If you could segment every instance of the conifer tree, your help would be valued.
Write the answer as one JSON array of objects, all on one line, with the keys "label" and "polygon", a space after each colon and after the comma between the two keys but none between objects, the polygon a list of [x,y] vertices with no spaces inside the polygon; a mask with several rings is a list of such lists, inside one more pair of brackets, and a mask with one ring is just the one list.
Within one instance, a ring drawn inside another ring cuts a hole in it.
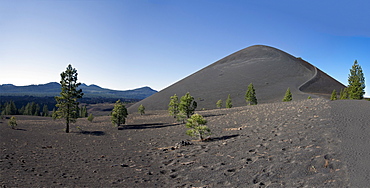
[{"label": "conifer tree", "polygon": [[221,110],[222,106],[222,100],[220,100],[222,99],[218,100],[216,104],[217,108],[220,108]]},{"label": "conifer tree", "polygon": [[171,116],[173,116],[175,119],[179,113],[179,103],[178,98],[176,94],[173,94],[175,95],[170,97],[170,102],[168,106],[169,106],[168,110]]},{"label": "conifer tree", "polygon": [[194,114],[187,120],[186,127],[191,129],[186,131],[186,134],[190,136],[194,137],[198,136],[200,140],[202,140],[203,142],[204,136],[211,135],[211,130],[206,126],[207,120],[204,119],[203,116],[202,116],[198,114]]},{"label": "conifer tree", "polygon": [[57,103],[56,106],[58,108],[56,112],[57,118],[61,118],[65,119],[66,125],[66,133],[69,133],[69,129],[70,123],[74,123],[76,121],[78,114],[78,107],[79,101],[78,103],[77,99],[82,98],[83,94],[81,89],[77,90],[78,86],[82,83],[77,83],[77,70],[74,68],[69,64],[65,71],[61,73],[61,79],[60,83],[61,85],[61,89],[60,96],[56,96],[55,98]]},{"label": "conifer tree", "polygon": [[292,101],[292,94],[290,90],[290,88],[288,88],[282,101],[285,102]]},{"label": "conifer tree", "polygon": [[349,99],[363,99],[363,95],[366,93],[364,92],[365,86],[365,78],[361,67],[358,63],[356,59],[355,61],[351,69],[350,68],[350,73],[348,79],[348,84],[349,82],[348,89]]},{"label": "conifer tree", "polygon": [[248,89],[245,95],[245,99],[248,105],[256,105],[258,104],[255,91],[254,87],[252,83],[250,83],[248,87]]},{"label": "conifer tree", "polygon": [[232,108],[233,104],[232,106],[232,100],[230,96],[230,94],[229,94],[227,99],[226,100],[226,108]]},{"label": "conifer tree", "polygon": [[117,100],[112,111],[111,121],[113,125],[117,126],[117,127],[121,125],[121,124],[125,124],[125,121],[127,117],[128,113],[126,108],[124,104],[119,100]]},{"label": "conifer tree", "polygon": [[43,106],[43,116],[47,117],[48,115],[49,117],[49,113],[48,106],[46,104]]},{"label": "conifer tree", "polygon": [[334,101],[332,100],[337,100],[337,93],[335,89],[334,89],[331,95],[331,96],[330,100]]},{"label": "conifer tree", "polygon": [[342,90],[341,88],[340,95],[340,99],[343,100],[350,98],[348,96],[348,88],[343,88]]},{"label": "conifer tree", "polygon": [[191,118],[189,117],[194,114],[195,109],[197,108],[197,104],[195,100],[194,102],[194,98],[193,95],[192,97],[188,91],[184,96],[181,97],[179,105],[179,112],[185,115],[186,115],[187,118]]},{"label": "conifer tree", "polygon": [[88,121],[92,122],[94,118],[93,114],[91,112],[87,118]]},{"label": "conifer tree", "polygon": [[145,108],[142,104],[138,107],[138,111],[140,114],[141,115],[145,114]]}]

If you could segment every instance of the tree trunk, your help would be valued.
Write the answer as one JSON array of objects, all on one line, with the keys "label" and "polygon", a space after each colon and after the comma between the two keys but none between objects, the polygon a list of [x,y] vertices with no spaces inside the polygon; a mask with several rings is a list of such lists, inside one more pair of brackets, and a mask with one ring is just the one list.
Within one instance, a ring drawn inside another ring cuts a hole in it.
[{"label": "tree trunk", "polygon": [[69,121],[67,121],[66,126],[66,133],[69,133]]}]

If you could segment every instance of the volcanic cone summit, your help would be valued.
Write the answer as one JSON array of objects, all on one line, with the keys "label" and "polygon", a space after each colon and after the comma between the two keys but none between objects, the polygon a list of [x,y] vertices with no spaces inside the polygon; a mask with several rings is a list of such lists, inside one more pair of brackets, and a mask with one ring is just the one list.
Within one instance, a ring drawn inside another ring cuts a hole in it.
[{"label": "volcanic cone summit", "polygon": [[138,105],[143,104],[149,110],[167,110],[170,96],[176,94],[180,97],[189,92],[194,97],[198,104],[198,109],[212,109],[216,108],[216,102],[221,99],[225,101],[229,93],[232,99],[234,107],[246,105],[245,98],[245,93],[249,84],[253,83],[259,103],[268,103],[281,101],[288,87],[289,87],[293,95],[293,100],[307,99],[308,96],[317,97],[325,97],[331,93],[335,88],[338,91],[345,86],[318,69],[309,63],[280,50],[272,47],[260,45],[256,45],[241,50],[230,55],[204,68],[151,96],[130,107],[130,109],[137,109]]}]

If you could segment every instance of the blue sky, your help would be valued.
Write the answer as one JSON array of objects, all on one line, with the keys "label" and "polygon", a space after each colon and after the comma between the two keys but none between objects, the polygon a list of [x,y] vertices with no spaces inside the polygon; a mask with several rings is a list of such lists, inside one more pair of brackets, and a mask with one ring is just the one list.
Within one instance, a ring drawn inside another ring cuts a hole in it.
[{"label": "blue sky", "polygon": [[337,1],[329,0],[322,1],[314,0],[308,1],[286,0],[275,1],[223,0],[100,0],[61,0],[57,1],[39,0],[0,0],[0,63],[1,67],[0,84],[29,85],[60,81],[60,73],[70,64],[77,69],[79,81],[88,84],[96,84],[106,88],[124,90],[147,86],[160,90],[206,66],[232,53],[252,45],[260,44],[272,46],[298,57],[301,57],[346,85],[350,67],[356,59],[362,67],[367,85],[366,96],[370,96],[370,6],[370,2],[366,0]]}]

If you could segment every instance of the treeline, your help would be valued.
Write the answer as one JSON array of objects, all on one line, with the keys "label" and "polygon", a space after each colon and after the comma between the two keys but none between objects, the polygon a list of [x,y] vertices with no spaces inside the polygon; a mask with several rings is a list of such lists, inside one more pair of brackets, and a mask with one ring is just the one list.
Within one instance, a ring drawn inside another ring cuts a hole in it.
[{"label": "treeline", "polygon": [[12,100],[3,104],[0,104],[1,115],[24,115],[43,116],[49,116],[49,112],[48,105],[44,104],[42,104],[42,110],[40,105],[38,103],[32,102],[27,103],[24,107],[24,104],[21,108],[17,108],[16,104]]},{"label": "treeline", "polygon": [[[0,107],[1,115],[24,115],[39,116],[52,117],[56,110],[54,106],[53,111],[52,109],[51,113],[47,104],[39,104],[34,102],[30,102],[20,108],[17,108],[16,104],[11,99],[11,101],[3,103],[2,105],[0,102]],[[80,107],[78,106],[77,105],[76,110],[78,113],[78,117],[88,117],[87,109],[86,105]]]}]

